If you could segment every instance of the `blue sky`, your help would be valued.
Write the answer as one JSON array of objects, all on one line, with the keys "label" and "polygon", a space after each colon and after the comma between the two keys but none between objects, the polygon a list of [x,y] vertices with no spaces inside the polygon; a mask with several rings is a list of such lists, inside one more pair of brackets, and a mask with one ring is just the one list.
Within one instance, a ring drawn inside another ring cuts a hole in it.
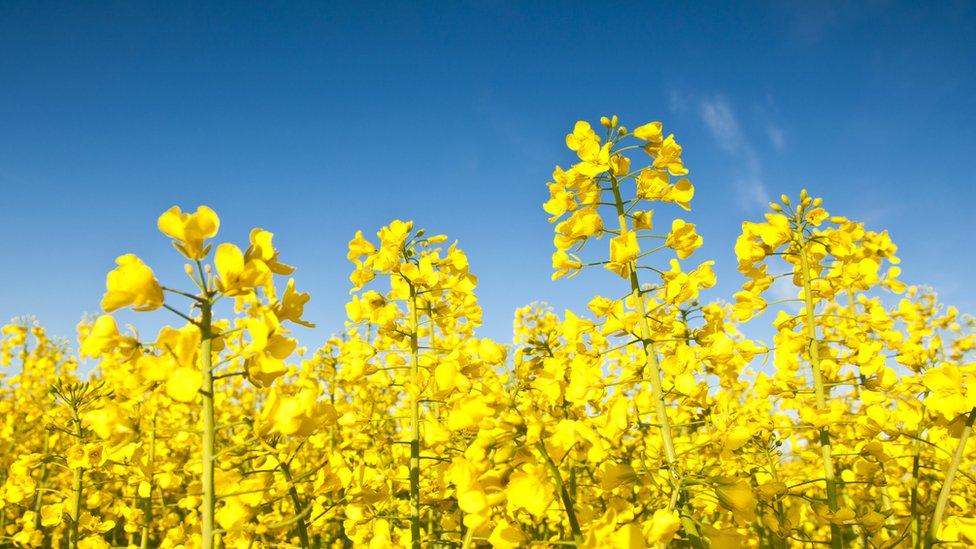
[{"label": "blue sky", "polygon": [[[244,244],[252,225],[272,230],[285,260],[296,265],[298,286],[314,295],[305,315],[320,328],[297,333],[310,346],[341,326],[348,293],[346,243],[358,227],[370,233],[397,216],[458,239],[469,254],[485,312],[485,335],[508,339],[514,308],[534,300],[581,310],[589,297],[617,283],[597,272],[559,283],[549,281],[552,230],[541,207],[552,166],[572,161],[562,139],[575,120],[616,113],[629,125],[658,119],[677,135],[698,191],[690,218],[706,240],[696,259],[715,258],[723,296],[739,286],[732,246],[742,221],[761,218],[767,198],[809,187],[833,211],[890,231],[903,257],[904,280],[929,284],[964,311],[976,312],[973,290],[976,185],[970,163],[976,150],[976,7],[971,3],[758,3],[675,5],[596,3],[321,3],[88,3],[2,2],[0,6],[0,228],[5,239],[0,282],[0,320],[31,312],[55,334],[70,335],[81,313],[97,311],[106,273],[119,253],[136,252],[170,285],[180,284],[182,261],[155,227],[156,216],[174,203],[188,210],[207,203],[222,216],[221,238]],[[125,315],[152,336],[165,314]]]}]

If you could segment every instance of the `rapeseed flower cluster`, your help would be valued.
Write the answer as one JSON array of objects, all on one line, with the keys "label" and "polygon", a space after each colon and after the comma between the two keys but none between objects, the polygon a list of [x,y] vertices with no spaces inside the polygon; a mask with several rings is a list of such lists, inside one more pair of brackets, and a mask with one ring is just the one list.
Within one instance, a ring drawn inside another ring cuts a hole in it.
[{"label": "rapeseed flower cluster", "polygon": [[[265,229],[255,227],[241,244],[218,240],[219,215],[204,205],[189,213],[173,206],[156,223],[185,262],[186,281],[161,281],[137,255],[123,253],[107,276],[101,315],[78,324],[78,355],[26,317],[3,326],[0,352],[0,546],[89,548],[424,547],[734,548],[739,547],[967,547],[976,544],[976,448],[971,442],[976,406],[975,321],[940,303],[932,290],[900,281],[898,250],[887,233],[828,212],[822,200],[803,193],[772,204],[764,219],[744,222],[734,248],[742,288],[726,299],[707,300],[717,283],[713,260],[694,257],[704,241],[690,213],[695,190],[676,138],[655,121],[629,129],[609,115],[596,126],[578,121],[564,140],[573,157],[568,168],[555,167],[543,207],[554,226],[553,279],[574,278],[587,268],[610,271],[609,283],[580,310],[558,313],[538,302],[516,310],[511,342],[482,337],[476,277],[460,244],[397,219],[370,235],[358,230],[348,244],[350,293],[344,326],[314,351],[299,346],[292,326],[313,326],[304,316],[308,301]],[[119,323],[112,313],[125,308],[175,319],[152,337]],[[747,338],[745,328],[760,322],[773,327],[769,342]],[[96,366],[83,375],[78,365],[86,358]]]}]

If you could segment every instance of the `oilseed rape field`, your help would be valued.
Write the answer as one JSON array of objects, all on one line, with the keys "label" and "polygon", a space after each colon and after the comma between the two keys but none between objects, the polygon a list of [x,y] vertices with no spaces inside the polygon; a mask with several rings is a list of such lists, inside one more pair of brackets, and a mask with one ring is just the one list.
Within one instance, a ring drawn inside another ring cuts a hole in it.
[{"label": "oilseed rape field", "polygon": [[[552,284],[571,285],[582,270],[609,270],[612,280],[581,310],[558,312],[539,302],[517,309],[510,340],[482,338],[477,273],[471,271],[463,242],[403,219],[349,233],[348,254],[333,263],[350,274],[344,324],[328,340],[298,344],[293,328],[310,325],[303,311],[312,296],[302,290],[301,257],[283,257],[276,248],[274,227],[256,227],[245,237],[222,233],[220,213],[205,205],[178,204],[128,231],[157,234],[159,246],[173,245],[172,265],[184,264],[185,277],[163,280],[139,257],[120,248],[115,266],[108,265],[101,314],[77,325],[77,342],[61,342],[28,316],[2,326],[0,392],[0,547],[326,548],[711,548],[766,547],[895,548],[970,547],[976,545],[976,446],[971,437],[976,413],[976,320],[943,302],[921,281],[902,280],[896,244],[883,228],[838,215],[812,191],[779,198],[762,217],[743,220],[734,248],[741,290],[709,301],[701,293],[716,286],[715,261],[696,255],[704,240],[695,224],[695,189],[678,140],[660,121],[628,123],[608,116],[569,124],[550,182],[539,181],[540,210],[552,226]],[[126,308],[167,322],[156,334],[122,323],[112,315]],[[790,289],[785,299],[769,290],[780,278]],[[771,335],[766,340],[747,336],[759,324]]]}]

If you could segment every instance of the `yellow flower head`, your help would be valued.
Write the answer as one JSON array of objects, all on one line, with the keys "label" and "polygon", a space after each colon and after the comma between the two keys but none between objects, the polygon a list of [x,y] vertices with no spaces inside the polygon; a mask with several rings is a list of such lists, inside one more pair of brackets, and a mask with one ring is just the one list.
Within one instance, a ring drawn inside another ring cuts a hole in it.
[{"label": "yellow flower head", "polygon": [[130,306],[137,311],[148,311],[156,309],[162,306],[164,299],[162,289],[155,277],[153,271],[147,266],[134,254],[126,254],[116,258],[117,268],[108,273],[106,282],[107,290],[101,302],[102,309],[108,312]]},{"label": "yellow flower head", "polygon": [[292,266],[278,262],[279,253],[274,247],[272,243],[273,233],[260,228],[254,228],[250,233],[250,245],[244,255],[246,260],[257,259],[263,262],[271,272],[281,275],[288,275],[296,270]]},{"label": "yellow flower head", "polygon": [[214,261],[219,277],[217,284],[219,290],[227,296],[237,296],[249,293],[255,288],[264,284],[270,279],[271,273],[264,261],[253,259],[245,260],[245,256],[236,245],[228,243],[219,244],[215,256]]},{"label": "yellow flower head", "polygon": [[672,229],[665,242],[667,246],[673,248],[680,259],[685,259],[691,256],[703,243],[703,238],[697,234],[695,224],[687,223],[681,219],[675,219],[672,223]]},{"label": "yellow flower head", "polygon": [[174,206],[158,217],[157,226],[162,233],[174,239],[173,246],[190,260],[196,260],[203,259],[209,251],[209,247],[205,247],[205,240],[216,236],[219,226],[219,218],[213,210],[205,206],[199,206],[195,213],[183,213],[178,206]]},{"label": "yellow flower head", "polygon": [[82,356],[97,357],[110,352],[124,339],[119,333],[115,319],[109,315],[102,315],[97,318],[90,331],[84,339],[81,345],[80,352]]},{"label": "yellow flower head", "polygon": [[654,121],[656,122],[651,122],[634,129],[632,133],[638,139],[652,143],[661,143],[663,140],[663,124],[660,122]]}]

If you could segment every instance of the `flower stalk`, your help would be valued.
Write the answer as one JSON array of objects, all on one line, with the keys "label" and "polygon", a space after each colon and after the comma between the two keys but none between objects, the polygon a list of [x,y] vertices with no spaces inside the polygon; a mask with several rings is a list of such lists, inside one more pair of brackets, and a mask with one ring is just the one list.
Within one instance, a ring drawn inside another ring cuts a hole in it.
[{"label": "flower stalk", "polygon": [[209,298],[200,304],[201,318],[199,325],[201,336],[199,357],[202,380],[200,392],[202,396],[202,472],[201,477],[202,491],[200,512],[201,520],[202,549],[214,549],[214,523],[215,506],[216,502],[214,478],[215,423],[214,416],[214,381],[212,367],[212,302]]},{"label": "flower stalk", "polygon": [[[827,412],[827,400],[820,360],[819,340],[817,336],[814,311],[814,303],[810,265],[807,250],[807,243],[802,234],[802,209],[798,209],[796,222],[797,226],[795,237],[798,247],[805,308],[805,329],[809,344],[809,354],[817,409],[821,412]],[[837,488],[829,430],[825,425],[819,428],[819,435],[828,507],[832,514],[838,511]],[[843,547],[842,533],[839,526],[831,521],[831,546],[835,549]]]},{"label": "flower stalk", "polygon": [[972,433],[974,421],[976,417],[976,408],[973,408],[968,414],[957,446],[946,472],[946,478],[940,491],[931,523],[927,535],[925,545],[926,549],[930,549],[937,541],[944,513],[947,505],[953,482],[964,456],[966,445]]},{"label": "flower stalk", "polygon": [[[646,357],[644,377],[650,380],[651,396],[653,401],[666,462],[674,496],[670,499],[669,510],[673,511],[681,503],[684,487],[683,476],[678,463],[673,437],[671,421],[667,413],[667,405],[664,398],[661,377],[661,370],[648,319],[648,313],[640,285],[636,264],[632,264],[629,272],[630,295],[636,305],[640,319],[639,323],[640,339]],[[618,179],[611,174],[610,179],[619,226],[621,234],[628,230],[625,206],[621,193]],[[687,513],[681,512],[682,528],[695,547],[703,546],[696,524]]]},{"label": "flower stalk", "polygon": [[[411,545],[413,549],[421,549],[420,486],[420,396],[415,388],[410,392],[410,442],[409,474],[410,486],[410,511]],[[410,364],[411,382],[416,384],[419,374],[419,325],[416,288],[408,282],[410,290],[409,303],[411,360]]]}]

